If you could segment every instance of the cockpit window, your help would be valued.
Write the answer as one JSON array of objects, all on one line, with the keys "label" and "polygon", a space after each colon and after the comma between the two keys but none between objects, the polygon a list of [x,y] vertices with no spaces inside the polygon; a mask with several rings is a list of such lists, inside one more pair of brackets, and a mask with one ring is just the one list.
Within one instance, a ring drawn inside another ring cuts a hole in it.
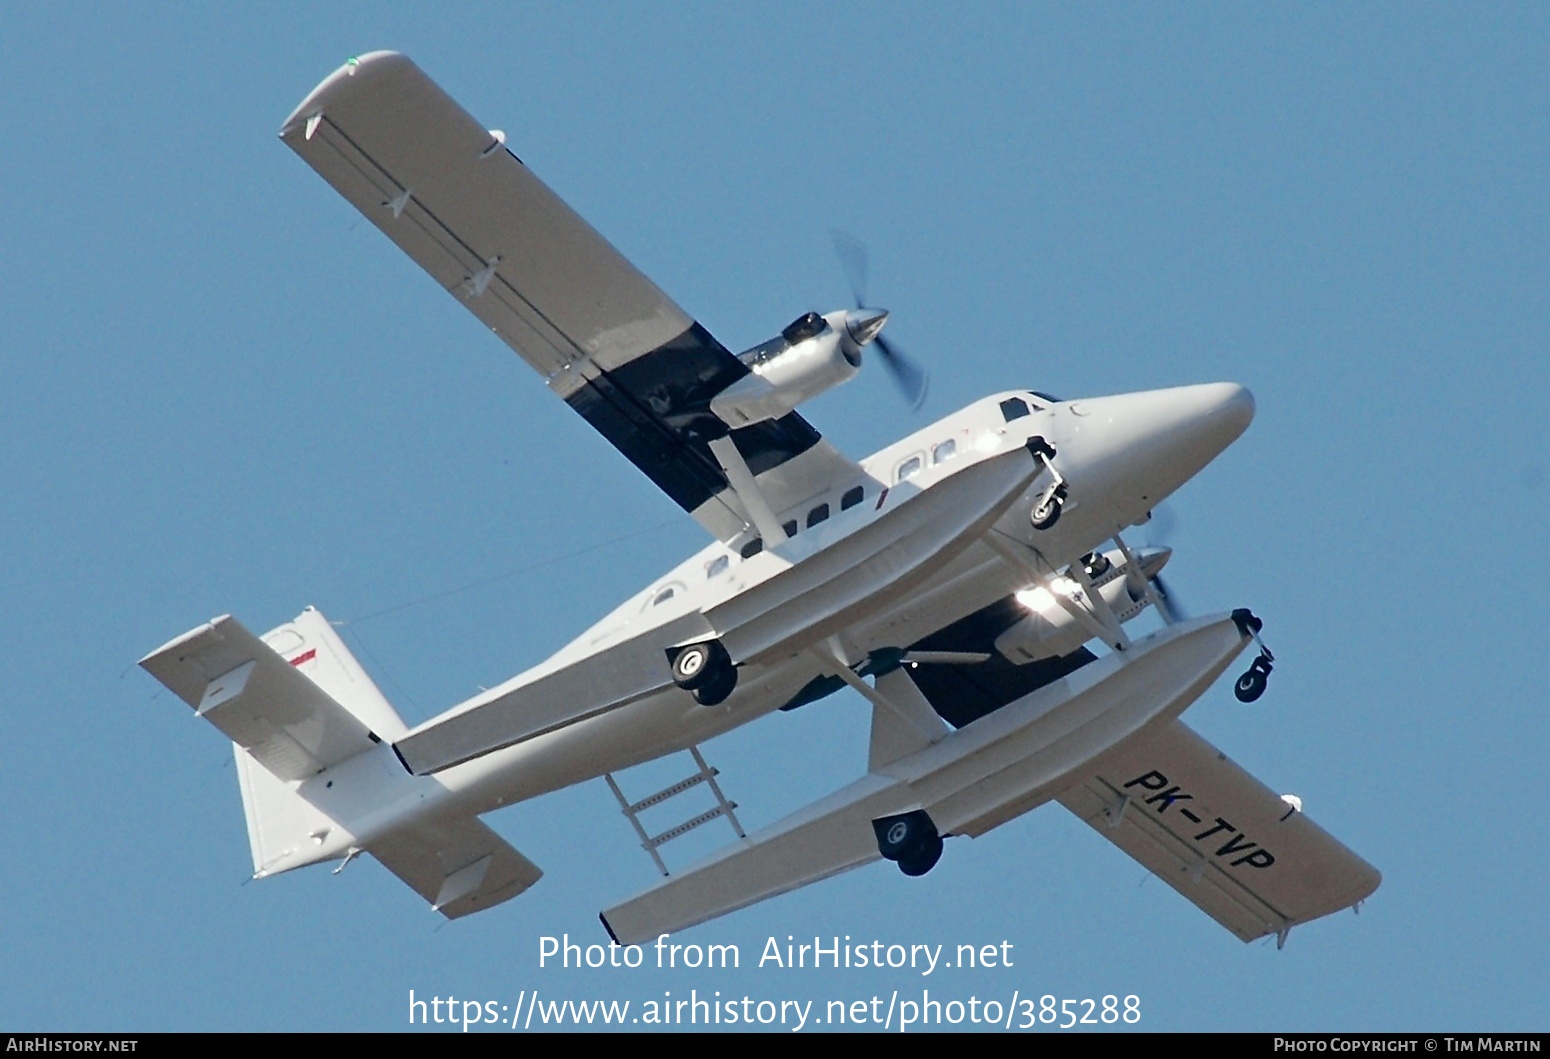
[{"label": "cockpit window", "polygon": [[1061,403],[1063,399],[1040,391],[1029,391],[1032,395],[1052,403]]},{"label": "cockpit window", "polygon": [[1030,411],[1026,402],[1020,398],[1013,397],[1000,401],[1000,407],[1005,421],[1010,422],[1029,415]]},{"label": "cockpit window", "polygon": [[788,342],[794,345],[820,334],[826,329],[827,325],[822,316],[814,312],[808,312],[782,330],[782,336]]}]

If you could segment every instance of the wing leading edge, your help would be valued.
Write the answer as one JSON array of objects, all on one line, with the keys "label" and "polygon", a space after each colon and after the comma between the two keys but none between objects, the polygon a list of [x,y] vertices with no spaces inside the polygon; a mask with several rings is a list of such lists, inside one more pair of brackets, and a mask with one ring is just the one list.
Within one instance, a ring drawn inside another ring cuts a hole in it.
[{"label": "wing leading edge", "polygon": [[781,512],[864,476],[856,464],[842,456],[796,413],[732,431],[709,407],[712,398],[750,371],[550,190],[509,150],[403,55],[376,51],[347,63],[318,86],[282,125],[281,138],[397,245],[546,379],[546,383],[676,502],[721,539],[730,539],[752,523],[708,444],[730,434],[774,509]]}]

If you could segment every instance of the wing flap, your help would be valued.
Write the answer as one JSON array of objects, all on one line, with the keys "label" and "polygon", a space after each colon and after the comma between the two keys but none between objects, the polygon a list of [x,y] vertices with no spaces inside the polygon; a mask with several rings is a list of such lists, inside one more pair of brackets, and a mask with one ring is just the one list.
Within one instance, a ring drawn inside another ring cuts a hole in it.
[{"label": "wing flap", "polygon": [[693,321],[404,55],[378,51],[347,64],[317,88],[286,122],[280,137],[410,256],[547,378],[582,355],[606,372],[685,333]]},{"label": "wing flap", "polygon": [[448,821],[430,821],[406,830],[395,831],[388,840],[370,845],[367,850],[394,874],[450,920],[492,907],[524,892],[542,876],[542,871],[480,820],[470,817]]},{"label": "wing flap", "polygon": [[1382,879],[1374,868],[1178,720],[1143,733],[1098,758],[1084,782],[1059,797],[1063,805],[1246,943],[1352,906],[1371,895]]},{"label": "wing flap", "polygon": [[223,616],[184,634],[143,658],[139,664],[165,685],[278,778],[287,781],[304,779],[370,748],[376,738],[365,725],[283,657],[230,616]]}]

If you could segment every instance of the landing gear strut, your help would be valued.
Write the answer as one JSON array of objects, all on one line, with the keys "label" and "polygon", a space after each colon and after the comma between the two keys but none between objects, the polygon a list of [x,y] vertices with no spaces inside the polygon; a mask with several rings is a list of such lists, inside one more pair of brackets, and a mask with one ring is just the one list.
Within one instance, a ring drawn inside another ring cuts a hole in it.
[{"label": "landing gear strut", "polygon": [[1241,702],[1250,703],[1260,698],[1266,689],[1269,675],[1273,669],[1274,656],[1259,637],[1263,622],[1246,609],[1241,608],[1233,612],[1232,617],[1242,633],[1253,638],[1260,648],[1260,653],[1251,663],[1248,670],[1237,679],[1234,686],[1235,697]]},{"label": "landing gear strut", "polygon": [[1053,527],[1059,518],[1067,495],[1067,484],[1052,462],[1057,452],[1041,435],[1027,439],[1026,446],[1031,455],[1042,463],[1053,479],[1051,484],[1035,503],[1030,512],[1030,521],[1035,530],[1045,530]]},{"label": "landing gear strut", "polygon": [[689,645],[678,650],[671,660],[672,679],[680,687],[692,692],[697,702],[707,706],[716,705],[725,700],[737,686],[738,673],[726,650],[719,641],[712,640]]},{"label": "landing gear strut", "polygon": [[873,825],[881,855],[886,859],[896,862],[905,875],[914,877],[923,875],[930,871],[938,861],[943,850],[943,841],[929,815],[922,809],[910,813],[873,820]]}]

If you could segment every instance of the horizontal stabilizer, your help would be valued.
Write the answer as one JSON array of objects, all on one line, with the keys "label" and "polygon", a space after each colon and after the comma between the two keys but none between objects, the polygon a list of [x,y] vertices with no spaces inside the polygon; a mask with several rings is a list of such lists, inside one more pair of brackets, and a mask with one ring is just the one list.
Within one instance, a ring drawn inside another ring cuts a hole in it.
[{"label": "horizontal stabilizer", "polygon": [[1354,905],[1369,896],[1382,881],[1378,871],[1178,720],[1146,731],[1094,761],[1089,778],[1059,798],[1063,805],[1245,942],[1287,931],[1293,926]]},{"label": "horizontal stabilizer", "polygon": [[472,816],[452,821],[429,821],[405,830],[395,831],[388,840],[368,846],[368,851],[448,919],[454,919],[495,906],[525,891],[541,877],[542,871],[482,822]]},{"label": "horizontal stabilizer", "polygon": [[140,660],[140,665],[279,779],[287,781],[304,779],[368,749],[376,739],[366,725],[294,666],[304,658],[286,659],[231,617],[225,615],[182,635]]}]

